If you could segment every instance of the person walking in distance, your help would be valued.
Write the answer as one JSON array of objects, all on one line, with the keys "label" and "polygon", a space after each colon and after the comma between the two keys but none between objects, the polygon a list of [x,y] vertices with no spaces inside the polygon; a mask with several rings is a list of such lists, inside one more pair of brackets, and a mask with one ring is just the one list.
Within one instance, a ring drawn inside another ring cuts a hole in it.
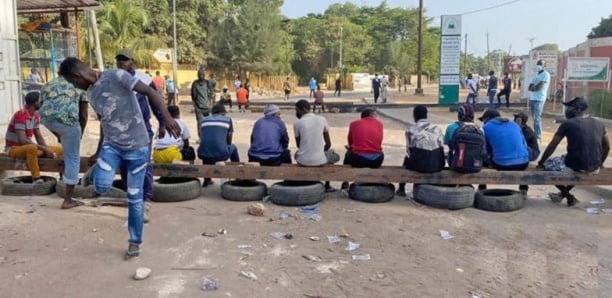
[{"label": "person walking in distance", "polygon": [[487,87],[487,91],[489,99],[489,109],[494,109],[495,107],[494,102],[495,96],[497,92],[498,78],[495,76],[495,72],[491,70],[489,73],[489,77]]},{"label": "person walking in distance", "polygon": [[159,94],[164,94],[165,88],[165,79],[160,75],[160,71],[156,71],[156,75],[153,79],[153,83],[157,91],[161,93]]},{"label": "person walking in distance", "polygon": [[312,98],[316,90],[317,84],[317,82],[315,78],[313,77],[312,76],[309,82],[309,88],[310,92],[309,94],[309,98]]},{"label": "person walking in distance", "polygon": [[545,70],[545,62],[542,60],[538,60],[536,65],[537,71],[536,75],[533,79],[528,87],[528,89],[531,93],[529,104],[533,119],[534,123],[534,129],[536,137],[540,142],[542,138],[542,121],[541,117],[548,92],[548,88],[550,83],[550,76],[549,72]]},{"label": "person walking in distance", "polygon": [[[198,128],[201,126],[203,118],[210,115],[210,108],[211,88],[208,80],[205,79],[205,72],[202,67],[198,72],[198,79],[193,82],[191,88],[191,96],[194,107],[194,111],[196,115],[196,119]],[[201,138],[200,133],[201,129],[198,129],[198,134],[200,140]]]},{"label": "person walking in distance", "polygon": [[468,90],[468,95],[466,101],[466,103],[470,104],[474,104],[476,102],[477,96],[478,86],[471,73],[469,74],[468,74],[466,83]]},{"label": "person walking in distance", "polygon": [[176,96],[176,91],[175,84],[173,80],[170,76],[166,75],[165,77],[166,81],[165,80],[166,85],[167,99],[167,105],[174,105],[177,103]]},{"label": "person walking in distance", "polygon": [[335,81],[335,87],[334,96],[336,96],[336,93],[338,97],[340,97],[342,84],[342,80],[340,76],[338,76]]},{"label": "person walking in distance", "polygon": [[320,86],[317,86],[317,90],[314,94],[314,99],[313,107],[312,111],[316,113],[317,107],[318,105],[319,107],[319,113],[323,112],[324,113],[325,112],[324,101],[324,93],[321,89]]},{"label": "person walking in distance", "polygon": [[288,76],[283,84],[284,96],[284,101],[289,101],[289,99],[291,91],[291,86],[290,79]]},{"label": "person walking in distance", "polygon": [[376,104],[380,95],[382,82],[380,78],[379,79],[378,74],[375,74],[375,76],[372,80],[372,86],[371,93],[373,93],[374,99],[374,103]]},{"label": "person walking in distance", "polygon": [[500,97],[505,95],[506,104],[506,108],[509,108],[509,103],[510,95],[512,87],[512,80],[507,72],[504,73],[504,78],[502,79],[503,87],[503,88],[497,95],[498,106],[501,106],[501,101]]}]

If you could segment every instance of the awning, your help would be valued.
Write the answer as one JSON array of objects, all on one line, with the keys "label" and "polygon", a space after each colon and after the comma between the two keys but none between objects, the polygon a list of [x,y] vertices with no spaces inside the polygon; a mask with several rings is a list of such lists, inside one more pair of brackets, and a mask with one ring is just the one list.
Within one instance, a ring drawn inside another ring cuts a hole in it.
[{"label": "awning", "polygon": [[100,9],[103,7],[101,3],[97,1],[93,0],[17,0],[17,13],[35,13],[37,12],[41,13],[62,12],[71,12],[77,10],[83,10]]}]

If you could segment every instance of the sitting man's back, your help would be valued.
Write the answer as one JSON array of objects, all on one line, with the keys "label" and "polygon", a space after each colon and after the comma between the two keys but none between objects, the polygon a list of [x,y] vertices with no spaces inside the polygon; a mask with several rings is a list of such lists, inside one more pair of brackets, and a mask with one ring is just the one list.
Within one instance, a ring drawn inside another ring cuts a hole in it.
[{"label": "sitting man's back", "polygon": [[265,106],[264,113],[265,116],[257,120],[254,125],[251,136],[251,145],[248,152],[249,162],[260,162],[260,165],[277,166],[283,163],[291,163],[291,155],[288,149],[289,139],[287,129],[285,124],[280,117],[280,108],[275,105],[271,104]]}]

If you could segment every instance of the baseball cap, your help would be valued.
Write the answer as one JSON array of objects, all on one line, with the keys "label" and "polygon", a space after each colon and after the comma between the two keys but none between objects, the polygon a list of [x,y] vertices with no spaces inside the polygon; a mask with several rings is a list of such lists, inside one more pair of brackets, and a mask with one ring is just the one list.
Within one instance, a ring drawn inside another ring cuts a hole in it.
[{"label": "baseball cap", "polygon": [[588,104],[586,100],[582,97],[576,97],[571,100],[571,101],[562,103],[566,106],[567,106],[582,110],[583,111],[587,109],[588,108]]},{"label": "baseball cap", "polygon": [[133,54],[131,50],[127,48],[122,48],[117,52],[115,57],[116,59],[120,56],[123,56],[131,60],[133,60]]},{"label": "baseball cap", "polygon": [[519,118],[522,119],[523,123],[526,123],[528,120],[528,115],[524,112],[518,112],[520,113],[515,113],[513,114],[515,118]]},{"label": "baseball cap", "polygon": [[269,104],[265,106],[264,110],[264,114],[265,116],[269,116],[278,113],[280,113],[280,108],[276,105],[273,104]]},{"label": "baseball cap", "polygon": [[477,118],[481,121],[484,121],[484,119],[492,119],[500,116],[500,113],[496,110],[486,110],[481,117]]}]

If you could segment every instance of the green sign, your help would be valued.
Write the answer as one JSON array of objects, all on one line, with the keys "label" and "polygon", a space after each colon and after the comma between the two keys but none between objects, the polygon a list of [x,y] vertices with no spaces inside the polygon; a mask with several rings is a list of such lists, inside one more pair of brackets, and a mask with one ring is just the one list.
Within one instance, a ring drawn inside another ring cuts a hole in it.
[{"label": "green sign", "polygon": [[442,105],[450,105],[455,104],[460,101],[459,100],[459,86],[458,84],[456,85],[440,85],[439,88],[439,99],[438,103]]}]

